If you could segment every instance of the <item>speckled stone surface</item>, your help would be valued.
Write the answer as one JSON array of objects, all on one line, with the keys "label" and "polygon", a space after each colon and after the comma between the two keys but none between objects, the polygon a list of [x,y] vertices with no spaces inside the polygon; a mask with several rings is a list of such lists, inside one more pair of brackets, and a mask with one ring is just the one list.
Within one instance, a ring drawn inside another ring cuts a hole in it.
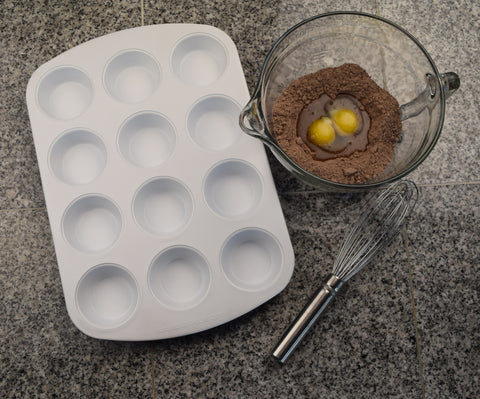
[{"label": "speckled stone surface", "polygon": [[413,217],[418,227],[412,228],[409,234],[409,244],[412,256],[414,292],[416,303],[424,372],[426,393],[428,398],[445,397],[447,392],[451,397],[471,398],[478,397],[480,390],[480,382],[478,370],[480,355],[480,222],[480,192],[477,185],[464,185],[460,186],[438,186],[421,188],[421,200],[417,206]]},{"label": "speckled stone surface", "polygon": [[[5,0],[0,5],[0,160],[0,398],[326,398],[474,398],[479,396],[480,320],[479,280],[480,248],[480,127],[478,88],[480,72],[480,6],[478,2],[440,0],[426,4],[411,0],[347,1],[193,1],[19,1]],[[336,253],[365,196],[348,194],[322,194],[296,181],[270,156],[273,173],[296,256],[296,268],[287,289],[264,305],[225,325],[190,336],[161,341],[138,343],[99,341],[85,336],[74,327],[66,312],[25,103],[25,90],[29,77],[37,67],[67,49],[101,35],[136,26],[159,23],[202,23],[214,25],[229,34],[236,43],[250,91],[254,88],[264,56],[281,33],[304,18],[323,12],[339,10],[362,10],[391,19],[415,35],[431,54],[440,71],[457,71],[462,81],[461,89],[448,100],[443,134],[430,156],[410,177],[420,186],[420,199],[406,231],[366,269],[351,281],[283,367],[270,359],[269,352],[317,286],[327,277]]]}]

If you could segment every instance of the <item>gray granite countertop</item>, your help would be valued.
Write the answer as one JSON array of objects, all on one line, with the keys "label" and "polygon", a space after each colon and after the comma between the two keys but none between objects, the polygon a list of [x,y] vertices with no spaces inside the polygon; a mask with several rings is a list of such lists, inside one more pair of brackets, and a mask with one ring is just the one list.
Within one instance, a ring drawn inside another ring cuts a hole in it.
[{"label": "gray granite countertop", "polygon": [[[480,101],[476,91],[480,84],[480,4],[476,1],[351,0],[347,1],[239,1],[197,0],[47,1],[5,0],[0,3],[0,329],[0,398],[432,398],[471,398],[480,397],[480,275]],[[228,33],[237,46],[249,88],[252,92],[263,60],[271,45],[282,32],[306,17],[334,10],[357,10],[385,17],[404,27],[422,42],[441,71],[456,71],[463,82],[458,92],[448,99],[445,123],[441,138],[428,159],[409,176],[419,186],[420,198],[407,229],[395,242],[349,284],[344,293],[324,315],[285,366],[271,360],[270,350],[321,280],[327,276],[347,228],[354,219],[357,195],[326,194],[304,186],[289,176],[272,157],[271,166],[294,249],[297,266],[286,289],[265,304],[234,321],[203,332],[184,337],[148,342],[115,342],[92,339],[75,328],[66,310],[25,101],[26,85],[32,73],[51,58],[83,42],[116,31],[144,25],[168,23],[198,23],[214,25]]]}]

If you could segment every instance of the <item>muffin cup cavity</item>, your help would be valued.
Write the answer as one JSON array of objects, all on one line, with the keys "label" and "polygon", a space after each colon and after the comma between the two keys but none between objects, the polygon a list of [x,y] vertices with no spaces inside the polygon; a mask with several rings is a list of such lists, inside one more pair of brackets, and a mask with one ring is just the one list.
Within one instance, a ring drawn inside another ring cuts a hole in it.
[{"label": "muffin cup cavity", "polygon": [[210,283],[210,270],[207,262],[201,254],[192,248],[183,246],[175,246],[166,249],[156,256],[151,264],[148,275],[148,282],[152,293],[159,302],[168,307],[178,310],[182,310],[191,308],[199,304],[206,295],[209,289]]},{"label": "muffin cup cavity", "polygon": [[207,175],[204,184],[204,196],[207,203],[212,210],[219,215],[228,218],[238,218],[244,216],[253,210],[258,204],[262,196],[263,187],[261,178],[257,170],[250,164],[240,160],[231,159],[218,164],[211,169]]},{"label": "muffin cup cavity", "polygon": [[84,72],[77,68],[69,66],[65,66],[56,68],[46,74],[39,83],[37,91],[37,101],[40,108],[51,117],[58,120],[69,120],[82,115],[91,103],[93,98],[93,87],[89,78]]},{"label": "muffin cup cavity", "polygon": [[172,69],[179,79],[188,85],[197,86],[207,86],[213,83],[219,79],[225,71],[227,64],[227,54],[223,45],[215,38],[209,35],[203,34],[195,34],[182,39],[175,47],[172,54]]},{"label": "muffin cup cavity", "polygon": [[106,89],[112,97],[123,103],[132,104],[139,103],[149,98],[158,87],[161,79],[161,71],[155,59],[144,51],[136,50],[127,50],[115,56],[107,65],[104,72],[104,84]]},{"label": "muffin cup cavity", "polygon": [[275,281],[281,271],[283,259],[281,247],[276,238],[266,231],[254,228],[249,228],[236,232],[230,236],[225,243],[221,253],[221,263],[224,274],[231,284],[242,290],[253,291],[259,291],[270,287]]},{"label": "muffin cup cavity", "polygon": [[123,124],[119,131],[118,144],[119,149],[126,160],[135,165],[142,167],[155,167],[160,165],[166,161],[174,151],[176,139],[175,131],[173,126],[165,117],[160,114],[152,112],[142,112],[131,117]]},{"label": "muffin cup cavity", "polygon": [[105,251],[111,247],[117,240],[120,234],[122,227],[122,218],[119,210],[115,204],[109,199],[103,196],[95,194],[90,194],[79,198],[70,205],[65,212],[63,217],[62,224],[63,231],[65,238],[70,245],[81,252],[93,254]]},{"label": "muffin cup cavity", "polygon": [[138,191],[135,196],[133,203],[133,214],[138,224],[145,230],[153,234],[165,237],[177,235],[184,229],[190,220],[193,210],[193,202],[192,197],[189,191],[183,184],[176,180],[168,177],[155,178],[145,183]]},{"label": "muffin cup cavity", "polygon": [[87,271],[80,280],[76,292],[76,303],[80,313],[89,323],[100,329],[110,329],[118,327],[127,322],[135,312],[138,303],[139,291],[137,284],[133,276],[124,268],[115,264],[101,264]]},{"label": "muffin cup cavity", "polygon": [[74,185],[81,185],[89,183],[96,179],[102,173],[107,161],[107,154],[105,146],[102,140],[96,134],[84,129],[75,129],[64,133],[54,142],[49,155],[50,167],[57,178],[67,184]]},{"label": "muffin cup cavity", "polygon": [[189,134],[196,143],[201,147],[208,150],[219,151],[226,150],[234,144],[240,135],[241,131],[238,125],[238,120],[240,112],[240,107],[229,98],[221,96],[211,96],[202,99],[194,105],[188,115],[187,122],[187,129]]}]

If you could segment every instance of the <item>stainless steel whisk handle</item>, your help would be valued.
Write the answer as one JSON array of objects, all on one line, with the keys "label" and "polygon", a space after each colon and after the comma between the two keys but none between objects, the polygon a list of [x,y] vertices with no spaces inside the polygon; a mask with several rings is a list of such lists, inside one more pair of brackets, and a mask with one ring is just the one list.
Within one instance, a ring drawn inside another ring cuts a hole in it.
[{"label": "stainless steel whisk handle", "polygon": [[344,283],[340,278],[332,274],[327,281],[324,286],[319,289],[313,296],[293,322],[284,334],[279,342],[275,347],[272,353],[273,356],[283,364],[301,341],[307,332],[337,293]]}]

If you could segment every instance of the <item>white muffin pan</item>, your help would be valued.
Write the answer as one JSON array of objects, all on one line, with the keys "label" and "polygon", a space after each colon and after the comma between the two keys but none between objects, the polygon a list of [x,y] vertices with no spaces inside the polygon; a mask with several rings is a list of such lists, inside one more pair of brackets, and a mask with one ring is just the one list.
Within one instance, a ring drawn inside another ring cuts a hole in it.
[{"label": "white muffin pan", "polygon": [[237,123],[242,105],[248,102],[249,94],[235,45],[226,34],[211,26],[183,24],[168,24],[129,29],[89,41],[60,55],[38,68],[32,76],[27,87],[27,102],[46,202],[68,312],[76,327],[92,337],[115,340],[153,340],[189,334],[222,324],[253,309],[279,293],[289,281],[294,267],[293,251],[262,143],[242,133]]}]

